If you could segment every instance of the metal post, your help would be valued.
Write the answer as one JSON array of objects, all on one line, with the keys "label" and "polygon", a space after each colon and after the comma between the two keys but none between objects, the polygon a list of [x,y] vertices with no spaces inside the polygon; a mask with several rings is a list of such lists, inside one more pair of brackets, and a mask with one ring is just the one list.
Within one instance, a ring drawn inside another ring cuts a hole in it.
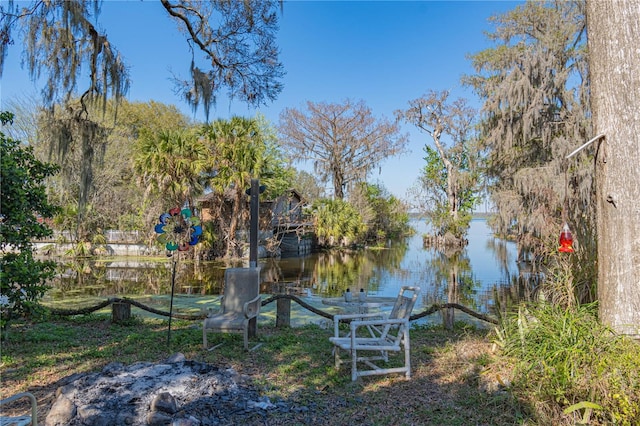
[{"label": "metal post", "polygon": [[251,179],[250,200],[250,250],[249,263],[250,267],[257,267],[258,249],[258,235],[259,229],[258,225],[259,213],[259,197],[260,191],[258,179]]},{"label": "metal post", "polygon": [[176,270],[176,266],[177,260],[173,259],[172,279],[171,282],[171,296],[170,303],[169,320],[167,340],[167,346],[170,346],[171,327],[172,315],[173,306],[174,292],[175,280]]}]

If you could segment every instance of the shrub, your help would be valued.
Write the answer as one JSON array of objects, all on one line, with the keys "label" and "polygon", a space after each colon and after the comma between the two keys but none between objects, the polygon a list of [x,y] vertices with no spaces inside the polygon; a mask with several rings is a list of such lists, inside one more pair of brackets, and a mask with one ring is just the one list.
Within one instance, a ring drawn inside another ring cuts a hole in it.
[{"label": "shrub", "polygon": [[[38,301],[47,290],[46,280],[52,276],[55,270],[55,261],[41,261],[34,258],[32,240],[49,236],[53,233],[44,220],[53,216],[57,208],[48,203],[44,183],[46,179],[56,173],[58,169],[55,165],[40,162],[35,157],[31,147],[23,145],[18,141],[5,137],[4,133],[0,132],[0,197],[2,201],[0,208],[0,251],[3,255],[0,259],[0,327],[4,330],[12,318],[35,314],[38,310]],[[12,114],[3,112],[0,118],[4,126],[12,121]]]},{"label": "shrub", "polygon": [[627,337],[618,335],[597,321],[597,305],[593,303],[565,309],[555,305],[544,303],[530,307],[521,306],[518,311],[506,316],[497,330],[498,340],[504,354],[512,358],[515,364],[513,386],[515,392],[533,400],[532,405],[548,408],[541,415],[550,417],[555,425],[561,417],[571,416],[572,423],[578,415],[584,421],[590,418],[591,424],[603,424],[630,425],[640,424],[640,351],[637,344]]},{"label": "shrub", "polygon": [[359,242],[366,231],[366,227],[360,214],[352,205],[345,201],[340,199],[333,200],[327,199],[322,199],[314,203],[311,210],[314,217],[315,223],[316,234],[319,240],[320,245],[331,246],[348,246]]}]

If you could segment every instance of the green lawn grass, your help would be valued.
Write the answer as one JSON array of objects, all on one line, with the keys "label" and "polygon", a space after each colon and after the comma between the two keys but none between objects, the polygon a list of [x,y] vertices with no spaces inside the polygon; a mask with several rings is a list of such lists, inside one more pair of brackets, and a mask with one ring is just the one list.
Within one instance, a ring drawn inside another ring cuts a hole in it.
[{"label": "green lawn grass", "polygon": [[[291,328],[277,328],[267,323],[259,323],[258,334],[249,344],[262,343],[256,351],[243,351],[242,336],[235,334],[210,334],[210,345],[223,344],[211,352],[203,349],[201,322],[172,321],[171,340],[167,345],[168,324],[166,320],[136,317],[124,325],[112,324],[108,315],[94,314],[85,316],[39,323],[18,323],[11,325],[7,339],[3,342],[0,372],[2,379],[1,398],[23,391],[32,391],[38,398],[40,415],[43,420],[53,400],[58,381],[71,374],[96,371],[114,360],[128,364],[140,361],[160,361],[177,352],[184,354],[187,358],[233,368],[241,374],[247,375],[271,401],[284,401],[306,409],[287,413],[270,414],[270,424],[458,425],[481,424],[501,425],[532,424],[527,418],[526,411],[508,391],[495,386],[496,380],[486,373],[492,358],[491,347],[485,331],[459,326],[453,331],[446,331],[439,327],[414,327],[411,332],[413,378],[406,381],[402,375],[374,376],[351,382],[348,367],[335,370],[329,339],[331,331],[316,325]],[[403,363],[400,357],[389,362]]]}]

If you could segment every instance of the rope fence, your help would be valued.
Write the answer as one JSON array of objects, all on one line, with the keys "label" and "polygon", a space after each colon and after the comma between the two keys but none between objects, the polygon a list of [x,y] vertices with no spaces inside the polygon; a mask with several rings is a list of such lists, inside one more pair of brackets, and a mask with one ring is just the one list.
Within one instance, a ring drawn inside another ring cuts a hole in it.
[{"label": "rope fence", "polygon": [[[202,320],[207,317],[207,313],[193,314],[185,314],[165,312],[145,305],[132,299],[126,298],[110,298],[94,306],[74,310],[68,309],[48,308],[51,313],[56,316],[63,316],[86,315],[95,312],[112,304],[128,304],[157,315],[187,320]],[[476,312],[466,306],[455,303],[443,303],[441,304],[433,304],[428,308],[410,317],[410,321],[414,321],[433,314],[443,309],[457,309],[477,319],[493,324],[498,324],[498,320],[490,316]],[[305,309],[319,316],[332,320],[334,315],[317,308],[307,303],[295,295],[279,294],[270,297],[262,301],[261,306],[265,306],[273,302],[281,299],[290,300],[295,302]]]}]

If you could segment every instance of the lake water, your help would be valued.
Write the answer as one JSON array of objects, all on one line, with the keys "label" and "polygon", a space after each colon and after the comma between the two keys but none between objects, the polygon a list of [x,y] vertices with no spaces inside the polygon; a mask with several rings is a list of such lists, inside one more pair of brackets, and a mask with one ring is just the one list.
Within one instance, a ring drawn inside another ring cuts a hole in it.
[{"label": "lake water", "polygon": [[[418,312],[434,303],[457,302],[483,314],[493,314],[497,303],[526,297],[527,289],[518,278],[520,274],[515,244],[494,238],[484,219],[473,219],[468,236],[469,244],[463,252],[448,257],[434,250],[422,248],[422,236],[427,230],[425,223],[417,220],[411,222],[417,233],[403,242],[381,249],[368,249],[354,252],[316,253],[304,257],[260,260],[261,272],[261,294],[290,293],[303,298],[306,302],[326,311],[335,312],[339,309],[322,305],[322,298],[341,296],[347,288],[354,292],[364,289],[369,296],[395,297],[402,285],[420,286],[422,291],[414,312]],[[143,258],[117,258],[68,263],[65,271],[45,297],[44,303],[58,308],[74,309],[94,305],[110,297],[130,297],[157,309],[169,311],[172,270],[175,262],[176,272],[173,307],[174,312],[193,313],[210,308],[216,309],[223,286],[224,269],[232,265],[219,262],[203,262],[195,263],[173,257],[158,262]],[[319,317],[292,303],[292,323],[296,324],[317,320]],[[270,303],[262,312],[263,320],[275,319],[274,303]],[[440,321],[440,315],[433,315],[423,321]],[[134,307],[134,315],[151,315]],[[456,313],[456,319],[470,320],[465,315]]]}]

